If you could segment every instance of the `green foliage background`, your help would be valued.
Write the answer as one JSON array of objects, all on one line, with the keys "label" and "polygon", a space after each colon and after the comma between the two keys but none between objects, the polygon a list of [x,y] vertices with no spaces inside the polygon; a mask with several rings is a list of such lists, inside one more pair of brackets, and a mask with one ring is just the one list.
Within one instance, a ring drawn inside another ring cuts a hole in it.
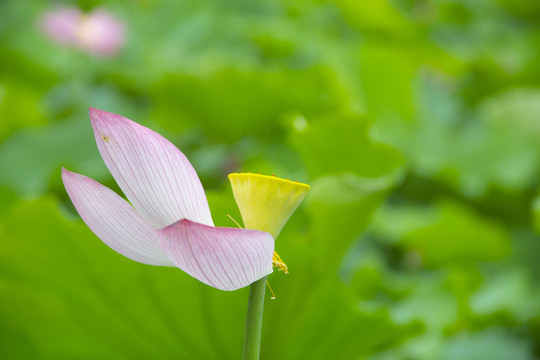
[{"label": "green foliage background", "polygon": [[91,106],[121,114],[165,135],[189,157],[206,188],[215,222],[221,226],[235,226],[225,214],[240,219],[226,176],[231,171],[256,171],[309,182],[313,190],[280,235],[276,247],[292,273],[274,273],[269,279],[279,298],[266,301],[262,359],[475,360],[526,360],[540,357],[540,242],[533,229],[540,230],[540,198],[535,199],[538,184],[540,149],[540,3],[527,0],[365,0],[77,1],[87,11],[99,5],[115,13],[128,25],[128,43],[116,58],[100,58],[51,43],[35,26],[41,13],[56,4],[37,0],[5,0],[0,3],[0,359],[240,359],[248,289],[224,293],[204,285],[176,269],[153,267],[129,261],[103,245],[79,219],[59,180],[61,166],[91,177],[120,192],[98,154],[86,111]]}]

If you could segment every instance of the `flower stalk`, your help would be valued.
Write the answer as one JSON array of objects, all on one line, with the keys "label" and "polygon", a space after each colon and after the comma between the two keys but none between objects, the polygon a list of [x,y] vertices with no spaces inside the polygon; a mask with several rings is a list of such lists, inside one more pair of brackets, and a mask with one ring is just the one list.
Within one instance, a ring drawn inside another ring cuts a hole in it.
[{"label": "flower stalk", "polygon": [[[247,229],[251,229],[268,232],[275,240],[287,221],[302,201],[310,187],[308,185],[287,179],[281,179],[276,177],[250,173],[231,173],[229,177],[232,187],[234,196],[240,211],[242,218]],[[245,360],[259,360],[260,344],[265,293],[267,282],[267,275],[251,284],[248,303],[243,358]],[[278,254],[274,252],[272,266],[288,274],[287,266],[281,259]]]},{"label": "flower stalk", "polygon": [[263,278],[251,284],[250,289],[248,304],[244,342],[243,360],[259,360],[262,326],[263,312],[267,277],[263,277]]}]

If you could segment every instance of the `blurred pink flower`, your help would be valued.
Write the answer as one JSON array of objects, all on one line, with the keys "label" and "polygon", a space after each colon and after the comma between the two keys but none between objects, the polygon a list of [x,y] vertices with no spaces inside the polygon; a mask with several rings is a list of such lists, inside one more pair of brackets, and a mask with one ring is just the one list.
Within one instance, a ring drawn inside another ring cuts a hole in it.
[{"label": "blurred pink flower", "polygon": [[64,45],[72,46],[97,55],[106,56],[110,56],[116,54],[125,41],[125,26],[123,22],[116,18],[113,14],[102,9],[97,9],[85,14],[79,8],[73,7],[64,7],[53,10],[47,11],[43,14],[40,23],[40,28],[49,38],[58,43]]},{"label": "blurred pink flower", "polygon": [[246,286],[272,272],[272,258],[274,250],[274,238],[268,232],[238,228],[215,227],[210,212],[204,190],[196,173],[188,160],[179,149],[159,134],[124,117],[96,109],[90,109],[90,116],[98,148],[106,165],[129,201],[125,200],[110,189],[87,177],[62,169],[62,179],[68,194],[78,212],[87,225],[105,244],[128,258],[145,264],[178,267],[201,282],[222,290],[235,290]]},{"label": "blurred pink flower", "polygon": [[40,26],[43,32],[56,42],[67,45],[76,45],[77,43],[76,30],[80,19],[82,15],[81,11],[78,9],[73,7],[60,8],[54,11],[48,11],[43,14]]}]

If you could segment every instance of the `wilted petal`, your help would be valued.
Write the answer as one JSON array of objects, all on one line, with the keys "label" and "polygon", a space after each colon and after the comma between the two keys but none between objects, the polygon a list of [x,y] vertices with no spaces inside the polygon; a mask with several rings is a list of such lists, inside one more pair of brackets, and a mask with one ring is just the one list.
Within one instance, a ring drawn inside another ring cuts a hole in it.
[{"label": "wilted petal", "polygon": [[274,241],[271,235],[261,231],[233,228],[211,227],[184,219],[162,230],[161,248],[171,261],[188,274],[209,285],[222,290],[235,290],[246,286],[272,272],[271,264],[274,246]]},{"label": "wilted petal", "polygon": [[90,115],[98,147],[102,157],[111,173],[127,197],[140,214],[157,228],[165,227],[181,219],[185,218],[208,225],[213,225],[206,197],[200,181],[194,169],[188,160],[180,150],[167,140],[155,132],[128,119],[118,115],[100,110],[91,108]]},{"label": "wilted petal", "polygon": [[159,246],[159,233],[141,217],[129,203],[108,188],[85,176],[62,169],[62,179],[68,194],[81,217],[87,225],[103,242],[114,250],[131,259],[143,263],[153,265],[174,266],[171,262],[163,253]]}]

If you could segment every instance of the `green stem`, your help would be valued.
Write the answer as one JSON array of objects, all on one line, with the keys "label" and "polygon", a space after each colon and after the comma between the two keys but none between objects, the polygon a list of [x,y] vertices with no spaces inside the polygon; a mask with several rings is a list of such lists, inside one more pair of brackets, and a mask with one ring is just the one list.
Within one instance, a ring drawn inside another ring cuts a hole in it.
[{"label": "green stem", "polygon": [[244,345],[243,360],[259,360],[260,344],[262,326],[263,310],[267,277],[265,277],[251,284],[250,289],[247,314],[245,335],[244,340]]}]

